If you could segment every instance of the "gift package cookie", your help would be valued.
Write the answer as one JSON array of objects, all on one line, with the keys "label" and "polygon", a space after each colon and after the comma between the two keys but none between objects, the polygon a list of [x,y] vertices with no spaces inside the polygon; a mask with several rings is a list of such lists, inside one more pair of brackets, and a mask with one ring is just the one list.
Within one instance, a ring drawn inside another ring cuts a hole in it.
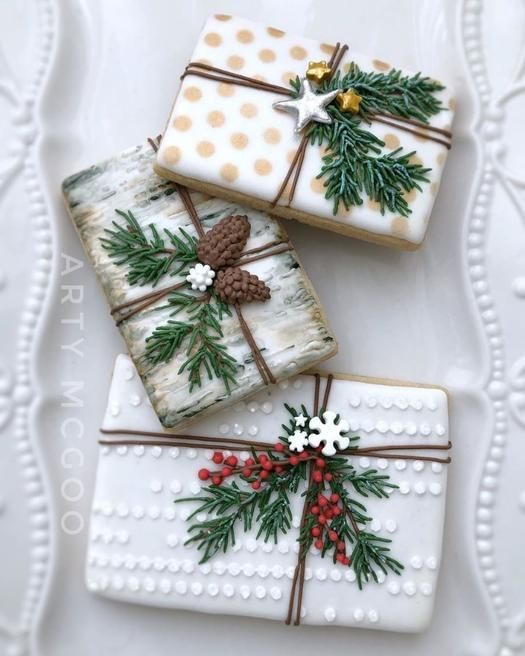
[{"label": "gift package cookie", "polygon": [[196,422],[183,432],[163,429],[149,403],[143,386],[130,358],[121,354],[116,361],[100,438],[98,471],[93,501],[86,574],[88,589],[116,600],[162,607],[271,619],[293,625],[347,626],[411,632],[421,631],[430,623],[440,562],[450,444],[446,392],[439,388],[331,374],[302,374],[263,389],[248,399]]},{"label": "gift package cookie", "polygon": [[185,189],[161,179],[153,172],[154,140],[132,148],[66,179],[62,189],[72,219],[109,302],[110,311],[123,336],[162,425],[172,427],[233,404],[271,384],[288,378],[335,354],[336,346],[318,299],[284,229],[267,214]]},{"label": "gift package cookie", "polygon": [[344,43],[321,43],[241,18],[217,14],[207,20],[183,75],[159,150],[155,169],[160,175],[193,188],[260,209],[280,217],[296,219],[324,229],[399,248],[417,249],[423,241],[451,142],[454,99],[442,83],[423,74],[402,70],[393,64],[358,53]]}]

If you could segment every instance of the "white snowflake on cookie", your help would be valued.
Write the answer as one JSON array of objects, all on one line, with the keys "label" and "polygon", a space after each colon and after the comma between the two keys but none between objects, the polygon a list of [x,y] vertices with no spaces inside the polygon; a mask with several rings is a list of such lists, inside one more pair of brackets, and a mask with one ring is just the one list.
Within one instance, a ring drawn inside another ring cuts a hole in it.
[{"label": "white snowflake on cookie", "polygon": [[323,455],[330,456],[335,455],[336,451],[335,444],[341,450],[348,448],[350,444],[350,439],[342,434],[349,431],[349,425],[347,421],[343,420],[337,420],[337,414],[332,411],[325,411],[321,417],[314,417],[310,420],[309,425],[310,430],[315,432],[310,433],[308,441],[310,445],[315,448],[324,443],[322,450]]},{"label": "white snowflake on cookie", "polygon": [[293,434],[288,437],[290,451],[301,452],[303,451],[305,446],[307,446],[309,442],[308,435],[306,431],[295,430]]},{"label": "white snowflake on cookie", "polygon": [[300,414],[296,416],[294,420],[296,427],[303,428],[306,426],[307,418],[302,414]]},{"label": "white snowflake on cookie", "polygon": [[186,277],[186,281],[191,284],[191,288],[198,291],[205,292],[207,288],[213,284],[213,280],[215,276],[215,271],[207,264],[197,263],[195,266],[190,268],[189,273]]}]

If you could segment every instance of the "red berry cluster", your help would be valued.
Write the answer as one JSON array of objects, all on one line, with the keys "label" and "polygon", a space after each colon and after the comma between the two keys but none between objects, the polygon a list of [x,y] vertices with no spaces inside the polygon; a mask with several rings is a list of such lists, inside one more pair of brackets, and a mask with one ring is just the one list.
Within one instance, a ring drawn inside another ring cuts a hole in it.
[{"label": "red berry cluster", "polygon": [[345,541],[341,539],[337,532],[329,527],[332,519],[340,515],[343,511],[340,503],[341,499],[338,494],[333,493],[328,496],[318,493],[317,502],[309,508],[309,513],[314,516],[315,522],[310,531],[311,536],[315,538],[314,545],[319,551],[323,549],[327,540],[334,545],[337,551],[336,560],[344,565],[348,565],[350,560],[346,553],[346,548]]},{"label": "red berry cluster", "polygon": [[234,455],[226,456],[223,452],[215,451],[211,460],[218,465],[222,465],[221,470],[211,471],[206,468],[200,469],[198,473],[199,479],[203,481],[211,480],[214,485],[220,485],[227,478],[233,475],[240,475],[251,482],[251,487],[255,490],[260,489],[262,483],[268,479],[271,473],[280,474],[304,460],[313,459],[308,452],[304,451],[298,455],[290,455],[282,442],[276,443],[272,452],[273,459],[266,453],[261,453],[253,457],[249,457],[243,460]]}]

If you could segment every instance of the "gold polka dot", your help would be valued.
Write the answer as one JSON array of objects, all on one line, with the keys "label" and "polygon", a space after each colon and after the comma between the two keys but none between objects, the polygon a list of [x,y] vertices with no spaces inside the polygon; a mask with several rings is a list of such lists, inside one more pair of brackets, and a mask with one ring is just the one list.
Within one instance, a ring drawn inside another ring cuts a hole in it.
[{"label": "gold polka dot", "polygon": [[417,154],[412,154],[414,155],[411,155],[408,161],[409,161],[409,164],[414,165],[422,165],[423,163],[421,159]]},{"label": "gold polka dot", "polygon": [[447,154],[446,152],[442,152],[438,154],[436,159],[439,166],[443,166],[446,160]]},{"label": "gold polka dot", "polygon": [[188,100],[192,102],[195,102],[201,99],[202,95],[202,94],[201,90],[197,87],[193,86],[191,86],[186,89],[184,93],[184,97]]},{"label": "gold polka dot", "polygon": [[282,75],[281,80],[282,80],[284,84],[288,85],[290,84],[290,80],[295,80],[297,73],[293,72],[286,72]]},{"label": "gold polka dot", "polygon": [[177,130],[182,131],[186,131],[192,126],[192,121],[190,117],[185,115],[181,115],[176,117],[173,121],[173,127]]},{"label": "gold polka dot", "polygon": [[430,188],[433,195],[437,195],[439,189],[439,185],[437,182],[433,182],[432,184],[431,182]]},{"label": "gold polka dot", "polygon": [[290,50],[290,55],[295,59],[300,60],[304,60],[307,56],[307,51],[301,46],[293,46]]},{"label": "gold polka dot", "polygon": [[454,111],[456,108],[456,99],[452,97],[453,98],[450,98],[448,105],[450,109]]},{"label": "gold polka dot", "polygon": [[224,124],[225,120],[224,114],[221,111],[215,110],[210,112],[209,112],[207,116],[207,120],[208,124],[215,128],[220,127]]},{"label": "gold polka dot", "polygon": [[168,164],[175,164],[179,161],[181,156],[181,152],[179,148],[175,146],[168,146],[164,151],[163,155],[164,161]]},{"label": "gold polka dot", "polygon": [[384,143],[387,148],[393,150],[399,147],[400,145],[400,139],[395,135],[391,133],[387,133],[383,138]]},{"label": "gold polka dot", "polygon": [[414,188],[409,191],[404,191],[402,195],[404,199],[405,199],[407,203],[414,201],[417,195],[417,190]]},{"label": "gold polka dot", "polygon": [[245,61],[241,56],[235,55],[233,55],[227,58],[227,66],[235,70],[239,70],[243,68]]},{"label": "gold polka dot", "polygon": [[445,124],[443,127],[444,130],[451,131],[452,127],[451,124]]},{"label": "gold polka dot", "polygon": [[320,43],[320,48],[322,52],[328,55],[332,55],[335,49],[335,46],[330,44],[324,43]]},{"label": "gold polka dot", "polygon": [[384,61],[376,59],[374,59],[372,63],[373,63],[374,68],[375,68],[380,71],[386,71],[390,69],[391,67],[392,66],[388,63]]},{"label": "gold polka dot", "polygon": [[238,32],[236,36],[238,41],[245,44],[250,43],[254,40],[254,36],[252,32],[251,31],[246,29],[243,29]]},{"label": "gold polka dot", "polygon": [[322,180],[318,178],[313,178],[311,181],[310,186],[313,192],[316,193],[323,193],[325,190],[325,188]]},{"label": "gold polka dot", "polygon": [[220,174],[223,179],[227,182],[232,182],[236,180],[239,174],[238,168],[234,164],[228,163],[222,166],[220,170]]},{"label": "gold polka dot", "polygon": [[233,85],[228,83],[226,83],[222,82],[218,84],[217,89],[218,94],[223,97],[230,97],[234,95],[235,90]]},{"label": "gold polka dot", "polygon": [[267,143],[271,144],[275,144],[279,143],[281,139],[281,135],[279,131],[275,128],[268,128],[264,133],[264,139]]},{"label": "gold polka dot", "polygon": [[275,38],[281,38],[285,33],[285,32],[279,29],[272,27],[267,27],[267,33],[271,36]]},{"label": "gold polka dot", "polygon": [[287,152],[286,158],[288,163],[291,164],[295,156],[296,152],[296,150],[291,150]]},{"label": "gold polka dot", "polygon": [[199,64],[200,63],[208,65],[212,65],[212,61],[206,58],[200,58],[196,60]]},{"label": "gold polka dot", "polygon": [[344,73],[348,73],[350,69],[351,63],[352,62],[347,62],[349,63],[345,63],[342,67],[342,69]]},{"label": "gold polka dot", "polygon": [[206,34],[204,38],[205,43],[210,46],[213,47],[217,47],[221,45],[222,43],[222,38],[219,34],[214,32],[209,32],[211,33]]},{"label": "gold polka dot", "polygon": [[391,230],[394,235],[399,237],[403,237],[407,235],[409,226],[407,219],[403,217],[397,217],[392,220],[391,225]]},{"label": "gold polka dot", "polygon": [[209,141],[202,141],[197,144],[196,149],[200,156],[207,158],[213,155],[215,151],[215,146]]},{"label": "gold polka dot", "polygon": [[367,205],[369,209],[375,212],[380,212],[380,207],[381,207],[379,202],[373,199],[369,198],[367,201]]},{"label": "gold polka dot", "polygon": [[233,147],[239,150],[244,149],[247,145],[249,140],[247,135],[240,132],[236,132],[231,135],[230,140]]},{"label": "gold polka dot", "polygon": [[264,82],[268,81],[266,80],[268,79],[264,76],[260,75],[254,75],[254,79]]},{"label": "gold polka dot", "polygon": [[262,175],[267,175],[271,172],[272,168],[271,163],[267,160],[263,158],[258,158],[254,164],[254,168],[257,174]]},{"label": "gold polka dot", "polygon": [[275,61],[276,57],[276,55],[274,51],[270,49],[266,48],[260,51],[258,55],[260,60],[263,62],[268,63]]},{"label": "gold polka dot", "polygon": [[352,210],[352,207],[351,207],[347,209],[342,201],[341,203],[340,201],[339,206],[336,215],[336,216],[340,218],[347,217],[351,214]]},{"label": "gold polka dot", "polygon": [[257,108],[254,104],[250,103],[245,103],[241,106],[240,111],[243,116],[247,118],[252,118],[256,116],[258,112]]},{"label": "gold polka dot", "polygon": [[231,18],[231,16],[230,15],[222,14],[216,14],[215,17],[216,20],[223,22],[229,21]]}]

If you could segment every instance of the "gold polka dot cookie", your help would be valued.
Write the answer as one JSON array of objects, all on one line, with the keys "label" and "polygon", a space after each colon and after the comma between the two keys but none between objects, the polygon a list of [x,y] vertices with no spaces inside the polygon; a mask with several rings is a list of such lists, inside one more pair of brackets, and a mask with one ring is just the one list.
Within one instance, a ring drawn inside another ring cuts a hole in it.
[{"label": "gold polka dot cookie", "polygon": [[[412,153],[409,164],[419,164],[428,169],[428,183],[421,184],[422,192],[414,189],[402,195],[411,213],[406,217],[386,209],[379,199],[362,196],[361,202],[347,208],[341,202],[336,210],[328,198],[324,177],[319,177],[324,158],[330,155],[325,146],[307,145],[298,179],[289,175],[290,168],[297,159],[301,136],[294,132],[295,121],[293,115],[273,109],[273,103],[289,97],[281,93],[246,86],[241,76],[289,89],[291,79],[304,77],[310,61],[328,61],[334,52],[336,35],[321,42],[295,35],[272,25],[264,25],[225,14],[218,14],[208,18],[189,61],[202,63],[224,72],[215,80],[192,74],[183,78],[157,157],[156,170],[160,175],[214,195],[243,202],[285,218],[294,218],[321,228],[396,247],[415,249],[422,243],[438,189],[447,153],[445,146],[428,139],[424,129],[409,130],[377,121],[366,127],[381,141],[384,157],[401,152]],[[343,75],[354,61],[363,70],[386,74],[397,65],[381,52],[371,57],[356,52],[350,46],[339,65]],[[434,128],[447,129],[452,123],[455,101],[446,90],[438,93],[444,109],[432,118],[430,123]],[[274,203],[279,188],[285,189],[283,195]],[[288,193],[295,186],[294,198],[289,202]]]}]

